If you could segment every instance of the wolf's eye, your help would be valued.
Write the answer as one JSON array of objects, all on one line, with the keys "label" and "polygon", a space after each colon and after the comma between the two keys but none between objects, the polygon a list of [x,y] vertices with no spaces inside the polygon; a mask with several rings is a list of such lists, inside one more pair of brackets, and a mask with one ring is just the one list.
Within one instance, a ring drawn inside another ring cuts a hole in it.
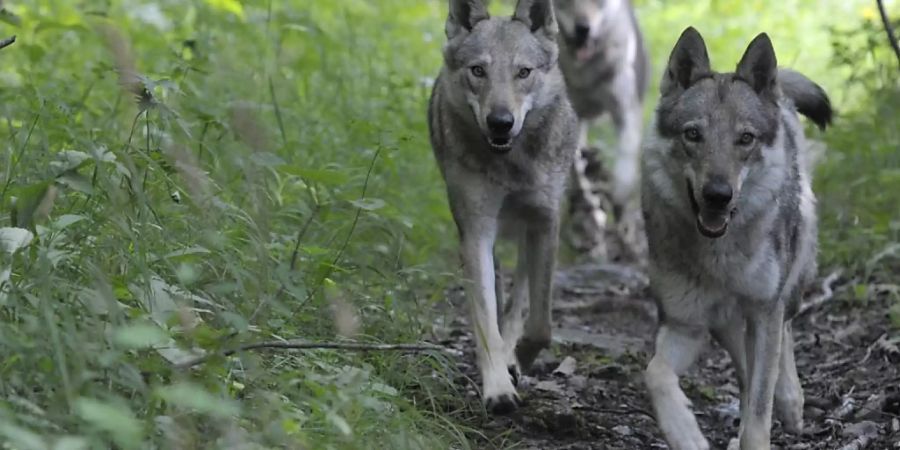
[{"label": "wolf's eye", "polygon": [[486,76],[486,72],[483,66],[477,65],[470,68],[472,75],[478,78],[482,78]]},{"label": "wolf's eye", "polygon": [[523,68],[518,71],[517,77],[520,79],[526,79],[530,76],[532,72],[532,68]]},{"label": "wolf's eye", "polygon": [[702,141],[702,135],[699,129],[695,127],[691,127],[684,130],[684,137],[687,141],[696,143]]},{"label": "wolf's eye", "polygon": [[756,138],[752,133],[747,132],[743,133],[742,133],[739,139],[739,144],[745,146],[750,145],[754,142]]}]

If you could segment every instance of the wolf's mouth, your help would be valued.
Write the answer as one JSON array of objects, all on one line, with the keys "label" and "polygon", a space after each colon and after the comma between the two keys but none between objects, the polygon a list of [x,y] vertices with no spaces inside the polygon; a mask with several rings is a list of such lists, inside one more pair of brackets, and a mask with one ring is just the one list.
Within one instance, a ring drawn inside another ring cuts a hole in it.
[{"label": "wolf's mouth", "polygon": [[729,210],[722,210],[706,208],[701,208],[695,197],[693,187],[691,181],[686,179],[687,191],[693,212],[696,217],[696,225],[701,235],[711,239],[719,238],[725,235],[730,221],[736,212],[733,208]]},{"label": "wolf's mouth", "polygon": [[487,139],[493,151],[497,153],[504,154],[508,152],[512,149],[512,138],[508,137],[491,137]]}]

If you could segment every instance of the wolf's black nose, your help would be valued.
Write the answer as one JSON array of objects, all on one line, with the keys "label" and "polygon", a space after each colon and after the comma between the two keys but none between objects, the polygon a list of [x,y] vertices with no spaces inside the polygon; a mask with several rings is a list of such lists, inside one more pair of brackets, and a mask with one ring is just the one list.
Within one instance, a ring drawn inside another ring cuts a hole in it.
[{"label": "wolf's black nose", "polygon": [[706,205],[710,208],[717,209],[725,209],[731,201],[733,196],[733,190],[729,183],[723,179],[713,178],[703,186],[702,192],[702,196]]},{"label": "wolf's black nose", "polygon": [[590,32],[590,28],[589,24],[581,22],[576,22],[574,29],[574,42],[579,48],[587,42]]},{"label": "wolf's black nose", "polygon": [[508,134],[512,129],[514,125],[515,119],[512,113],[506,109],[498,109],[491,112],[487,117],[487,125],[490,131],[494,134]]}]

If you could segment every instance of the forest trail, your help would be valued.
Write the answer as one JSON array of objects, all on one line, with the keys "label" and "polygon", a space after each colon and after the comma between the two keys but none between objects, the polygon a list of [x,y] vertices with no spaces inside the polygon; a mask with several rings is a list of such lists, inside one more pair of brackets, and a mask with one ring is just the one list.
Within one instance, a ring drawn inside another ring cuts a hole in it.
[{"label": "forest trail", "polygon": [[[652,350],[652,339],[656,324],[656,306],[648,296],[646,275],[631,267],[610,265],[585,265],[566,268],[557,272],[554,305],[554,348],[544,352],[518,388],[526,405],[508,418],[483,415],[473,420],[485,436],[477,444],[486,448],[515,448],[540,450],[637,449],[667,449],[653,418],[641,376]],[[834,449],[900,449],[900,350],[887,339],[890,328],[886,295],[862,305],[846,302],[847,290],[837,289],[833,299],[811,310],[794,321],[797,363],[806,398],[804,435],[787,435],[776,422],[773,432],[773,447],[785,450]],[[711,344],[695,366],[682,379],[682,386],[692,401],[701,426],[713,449],[724,449],[738,431],[738,390],[729,359],[724,351]],[[464,376],[457,380],[472,402],[477,402],[477,372],[474,361],[472,337],[461,292],[457,289],[450,296],[455,314],[439,328],[445,344],[458,349],[463,356],[457,361]]]}]

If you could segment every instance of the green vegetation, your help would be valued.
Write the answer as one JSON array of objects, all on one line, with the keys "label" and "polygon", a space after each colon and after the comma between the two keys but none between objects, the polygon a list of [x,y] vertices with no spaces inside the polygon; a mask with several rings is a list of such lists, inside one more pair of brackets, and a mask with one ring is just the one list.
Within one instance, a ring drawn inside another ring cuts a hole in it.
[{"label": "green vegetation", "polygon": [[[186,358],[280,337],[320,341],[417,342],[427,338],[436,302],[456,280],[455,233],[427,140],[425,113],[430,81],[440,65],[445,2],[400,0],[184,1],[175,0],[7,1],[0,17],[0,39],[15,34],[18,42],[0,51],[0,201],[0,323],[0,439],[16,449],[139,448],[469,448],[474,429],[466,425],[481,413],[452,383],[453,365],[439,354],[359,353],[328,350],[241,353],[240,358],[215,356],[190,370],[175,367]],[[823,266],[838,266],[888,283],[898,268],[900,167],[897,68],[869,2],[826,1],[812,10],[803,0],[678,2],[643,0],[638,12],[659,69],[681,28],[693,23],[708,37],[714,66],[732,66],[752,34],[769,30],[784,63],[803,70],[828,88],[842,114],[833,132],[810,134],[829,146],[817,174],[823,225]]]}]

